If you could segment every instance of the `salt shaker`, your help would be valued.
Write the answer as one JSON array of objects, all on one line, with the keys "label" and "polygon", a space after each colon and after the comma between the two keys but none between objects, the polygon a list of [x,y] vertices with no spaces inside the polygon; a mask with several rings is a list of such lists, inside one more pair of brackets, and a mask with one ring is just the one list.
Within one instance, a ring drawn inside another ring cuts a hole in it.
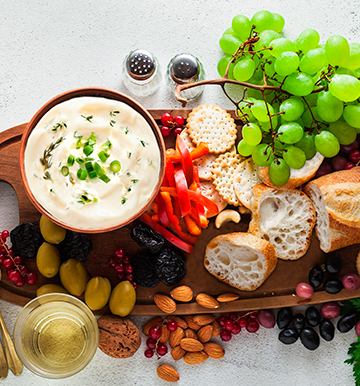
[{"label": "salt shaker", "polygon": [[123,64],[123,79],[125,85],[132,94],[139,96],[147,96],[152,94],[159,88],[161,80],[161,74],[160,67],[156,58],[148,51],[140,49],[133,50],[125,58]]},{"label": "salt shaker", "polygon": [[[199,81],[204,80],[205,74],[203,67],[200,61],[194,56],[190,54],[183,53],[179,54],[172,58],[168,65],[166,74],[168,86],[171,92],[175,95],[175,87],[178,85],[193,83]],[[181,91],[181,96],[184,96],[188,101],[193,100],[199,96],[204,91],[204,86],[198,86],[196,87]]]}]

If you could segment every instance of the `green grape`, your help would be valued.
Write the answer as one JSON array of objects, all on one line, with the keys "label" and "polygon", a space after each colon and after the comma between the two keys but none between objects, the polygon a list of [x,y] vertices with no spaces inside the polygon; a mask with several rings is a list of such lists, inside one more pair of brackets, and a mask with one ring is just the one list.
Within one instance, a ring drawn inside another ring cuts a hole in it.
[{"label": "green grape", "polygon": [[235,33],[241,40],[245,41],[250,38],[251,25],[250,21],[246,16],[242,15],[236,15],[232,20],[232,28]]},{"label": "green grape", "polygon": [[349,105],[345,107],[343,112],[343,116],[346,122],[351,126],[357,129],[360,129],[360,105],[356,104],[358,105]]},{"label": "green grape", "polygon": [[227,28],[223,34],[224,35],[229,34],[236,35],[233,29],[231,28],[233,27],[228,27],[230,28]]},{"label": "green grape", "polygon": [[340,67],[335,70],[335,74],[343,75],[347,75],[354,76],[354,75],[353,71],[350,70],[344,67]]},{"label": "green grape", "polygon": [[355,141],[357,134],[355,128],[351,126],[346,122],[341,120],[339,120],[339,121],[331,123],[328,128],[327,130],[333,134],[338,140],[338,142],[342,145],[348,145]]},{"label": "green grape", "polygon": [[[266,132],[269,132],[271,128],[270,121],[270,120],[266,122],[258,121],[259,126],[261,129],[262,130]],[[277,128],[278,124],[278,118],[277,116],[273,116],[271,119],[272,127],[275,130]]]},{"label": "green grape", "polygon": [[[295,120],[292,120],[292,121],[297,123],[302,127],[304,128],[305,126],[303,121],[301,117]],[[281,124],[288,123],[288,121],[284,120],[281,116],[280,122]]]},{"label": "green grape", "polygon": [[269,61],[271,62],[266,62],[264,66],[264,71],[267,76],[271,78],[275,73],[275,61],[273,60]]},{"label": "green grape", "polygon": [[273,161],[269,166],[269,175],[271,182],[275,185],[280,187],[281,186],[285,185],[288,181],[290,177],[290,168],[284,159],[280,158],[278,158]]},{"label": "green grape", "polygon": [[[251,110],[255,117],[257,119],[262,122],[268,122],[270,118],[268,114],[268,111],[265,102],[261,100],[258,100],[252,105]],[[272,106],[268,104],[268,108],[271,115],[274,114],[274,110]]]},{"label": "green grape", "polygon": [[327,58],[325,50],[321,48],[316,48],[308,51],[302,58],[300,62],[300,70],[307,73],[311,75],[313,75],[320,71],[322,68],[326,66],[327,62]]},{"label": "green grape", "polygon": [[300,141],[303,136],[304,132],[302,126],[295,122],[290,122],[283,124],[279,127],[278,132],[278,140],[284,143],[291,144],[293,144],[299,141]]},{"label": "green grape", "polygon": [[271,29],[275,19],[274,15],[270,12],[265,10],[261,10],[261,11],[256,12],[253,16],[251,20],[251,24],[256,26],[255,31],[259,33],[265,30],[269,30]]},{"label": "green grape", "polygon": [[303,31],[302,31],[298,37],[295,41],[295,43],[298,49],[305,53],[312,49],[316,48],[318,46],[320,39],[319,33],[316,30],[312,29],[307,29]]},{"label": "green grape", "polygon": [[255,102],[257,100],[256,99],[249,97],[245,99],[247,100],[242,101],[238,104],[239,110],[239,115],[240,119],[251,122],[255,120],[256,119],[252,113],[251,110],[251,104]]},{"label": "green grape", "polygon": [[261,130],[258,125],[251,123],[247,123],[249,124],[244,125],[242,129],[242,134],[243,138],[247,144],[251,146],[255,146],[259,144],[261,142],[262,138],[262,134]]},{"label": "green grape", "polygon": [[[223,77],[224,77],[225,73],[229,63],[232,59],[232,57],[231,55],[227,55],[227,56],[222,57],[219,61],[217,65],[217,70],[220,76]],[[234,79],[233,75],[233,71],[235,64],[231,62],[228,73],[228,78],[230,79]]]},{"label": "green grape", "polygon": [[340,145],[338,140],[335,135],[328,131],[324,130],[320,134],[316,134],[315,137],[314,141],[316,150],[320,153],[325,157],[329,158],[333,157],[337,155],[340,149]]},{"label": "green grape", "polygon": [[256,164],[260,166],[268,166],[273,161],[274,157],[271,150],[271,146],[265,143],[261,143],[255,147],[252,153],[252,158],[255,164]]},{"label": "green grape", "polygon": [[270,47],[272,47],[271,54],[272,56],[277,57],[281,54],[281,53],[290,51],[291,52],[296,52],[296,48],[293,42],[288,39],[284,38],[279,38],[274,40],[270,43]]},{"label": "green grape", "polygon": [[[269,46],[270,42],[276,39],[281,37],[282,36],[278,33],[272,30],[265,30],[258,35],[259,39],[255,44],[254,46],[256,50],[259,50]],[[271,51],[269,50],[265,50],[261,52],[265,58],[272,56],[271,55]]]},{"label": "green grape", "polygon": [[334,122],[338,120],[342,116],[343,110],[343,102],[338,99],[332,95],[329,91],[323,91],[319,93],[317,101],[317,111],[319,115],[324,121],[329,122]]},{"label": "green grape", "polygon": [[297,147],[303,151],[305,155],[307,160],[311,159],[315,156],[316,152],[315,143],[314,144],[315,135],[314,133],[310,134],[309,132],[304,132],[304,134],[301,140],[293,145]]},{"label": "green grape", "polygon": [[335,74],[331,80],[331,82],[329,86],[329,90],[331,94],[342,101],[346,102],[350,102],[355,100],[360,97],[360,81],[353,76],[347,75],[341,75]]},{"label": "green grape", "polygon": [[296,96],[305,96],[310,94],[313,90],[314,86],[314,82],[310,75],[305,74],[307,73],[296,72],[287,77],[285,80],[282,88],[286,91]]},{"label": "green grape", "polygon": [[246,143],[244,139],[240,140],[237,146],[238,153],[243,156],[245,157],[249,156],[253,153],[255,146],[251,146]]},{"label": "green grape", "polygon": [[254,73],[256,66],[254,60],[246,58],[239,61],[235,64],[233,71],[234,78],[239,81],[246,81],[250,79]]},{"label": "green grape", "polygon": [[309,128],[314,127],[314,124],[313,119],[314,119],[318,122],[323,122],[322,118],[319,115],[317,110],[317,106],[313,106],[315,107],[311,107],[311,111],[307,108],[305,108],[305,110],[301,118],[302,118],[305,127]]},{"label": "green grape", "polygon": [[359,68],[355,70],[353,70],[353,76],[357,77],[355,78],[360,78],[360,68]]},{"label": "green grape", "polygon": [[309,95],[304,97],[307,103],[310,107],[316,106],[317,103],[318,93],[313,93]]},{"label": "green grape", "polygon": [[235,35],[230,33],[222,36],[219,41],[220,48],[227,54],[231,55],[235,53],[235,52],[243,42]]},{"label": "green grape", "polygon": [[289,97],[291,98],[285,100],[280,106],[279,111],[283,111],[284,112],[281,116],[281,118],[287,121],[295,121],[300,118],[304,111],[304,105],[301,99],[297,97]]},{"label": "green grape", "polygon": [[293,52],[283,52],[276,58],[275,63],[275,70],[278,74],[282,76],[286,76],[291,74],[297,70],[299,66],[299,58],[297,54]]},{"label": "green grape", "polygon": [[272,30],[273,30],[279,33],[281,32],[285,25],[285,21],[283,17],[280,15],[276,13],[273,13],[274,19],[273,25],[272,26]]},{"label": "green grape", "polygon": [[302,168],[305,164],[306,160],[306,156],[305,152],[298,147],[294,146],[290,146],[284,150],[283,154],[283,158],[290,168],[294,169],[298,169]]},{"label": "green grape", "polygon": [[326,40],[325,49],[329,63],[333,66],[343,66],[347,61],[349,56],[350,48],[348,43],[346,39],[339,35],[333,35]]}]

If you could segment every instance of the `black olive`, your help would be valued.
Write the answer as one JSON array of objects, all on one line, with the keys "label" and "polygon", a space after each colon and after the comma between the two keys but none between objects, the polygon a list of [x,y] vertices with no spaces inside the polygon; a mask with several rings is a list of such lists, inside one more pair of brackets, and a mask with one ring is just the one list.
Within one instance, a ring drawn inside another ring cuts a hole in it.
[{"label": "black olive", "polygon": [[319,331],[322,338],[327,341],[331,341],[334,337],[335,332],[335,328],[332,322],[328,319],[323,319],[320,324],[319,327]]},{"label": "black olive", "polygon": [[183,279],[186,273],[186,261],[183,255],[169,248],[164,248],[157,257],[155,263],[155,271],[159,279],[166,285],[171,286],[176,284]]},{"label": "black olive", "polygon": [[334,274],[334,275],[338,274],[341,270],[342,268],[342,264],[341,260],[336,252],[333,252],[326,255],[325,262],[325,270],[330,274]]},{"label": "black olive", "polygon": [[277,314],[277,324],[280,329],[288,328],[292,320],[293,315],[292,311],[290,307],[287,307],[280,309]]},{"label": "black olive", "polygon": [[297,330],[293,328],[287,328],[280,331],[278,338],[282,343],[287,344],[292,344],[296,342],[298,338],[299,335]]},{"label": "black olive", "polygon": [[359,317],[357,313],[353,312],[349,312],[341,317],[338,321],[337,325],[337,329],[342,333],[345,333],[351,330],[356,324],[359,320]]},{"label": "black olive", "polygon": [[343,288],[343,285],[341,280],[337,278],[329,278],[324,281],[323,286],[324,290],[328,293],[332,294],[336,294],[340,292]]},{"label": "black olive", "polygon": [[131,259],[131,264],[133,268],[134,281],[138,284],[144,287],[151,288],[155,287],[160,281],[155,271],[155,266],[156,256],[147,251],[143,251],[136,255]]},{"label": "black olive", "polygon": [[318,333],[311,327],[305,327],[300,333],[300,339],[302,343],[306,348],[310,350],[314,350],[318,348],[320,343],[320,339]]},{"label": "black olive", "polygon": [[92,243],[89,237],[85,234],[67,230],[66,236],[64,240],[60,243],[57,246],[61,256],[62,261],[65,261],[71,258],[75,259],[83,263],[87,261],[90,255],[92,248]]},{"label": "black olive", "polygon": [[299,313],[294,315],[292,321],[292,325],[295,329],[300,330],[305,327],[305,316],[302,314]]},{"label": "black olive", "polygon": [[150,228],[142,224],[138,224],[138,225],[131,229],[131,236],[134,241],[141,247],[148,250],[152,253],[159,253],[164,247],[166,242],[165,238]]},{"label": "black olive", "polygon": [[320,287],[324,280],[324,274],[323,269],[318,265],[316,265],[310,270],[308,279],[309,283],[312,287],[316,288]]},{"label": "black olive", "polygon": [[37,254],[39,248],[43,242],[43,239],[40,232],[32,223],[27,222],[19,225],[13,229],[10,233],[10,239],[12,244],[12,248],[15,254],[25,259],[30,258],[35,258]]},{"label": "black olive", "polygon": [[321,315],[319,311],[316,307],[312,306],[311,306],[307,308],[305,312],[305,319],[308,325],[312,327],[318,326],[320,323],[321,319]]}]

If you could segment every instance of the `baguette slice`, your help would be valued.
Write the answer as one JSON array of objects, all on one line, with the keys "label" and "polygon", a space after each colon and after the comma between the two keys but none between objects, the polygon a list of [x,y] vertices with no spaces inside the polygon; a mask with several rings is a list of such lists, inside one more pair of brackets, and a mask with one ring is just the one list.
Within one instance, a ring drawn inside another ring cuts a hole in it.
[{"label": "baguette slice", "polygon": [[310,244],[312,232],[316,221],[316,214],[310,199],[306,194],[298,190],[292,189],[277,189],[271,188],[264,184],[256,184],[253,189],[253,196],[251,202],[252,219],[249,225],[249,232],[258,237],[268,240],[274,247],[278,258],[285,260],[297,260],[305,254]]},{"label": "baguette slice", "polygon": [[312,201],[317,213],[317,218],[315,232],[319,240],[321,249],[327,253],[353,244],[360,243],[360,167],[356,167],[349,170],[340,171],[325,175],[308,183],[304,190],[308,195]]},{"label": "baguette slice", "polygon": [[216,237],[209,242],[206,248],[204,261],[204,265],[208,272],[220,280],[240,290],[248,291],[252,291],[260,287],[276,267],[277,260],[273,246],[268,242],[252,235],[248,233],[237,232],[221,235]]}]

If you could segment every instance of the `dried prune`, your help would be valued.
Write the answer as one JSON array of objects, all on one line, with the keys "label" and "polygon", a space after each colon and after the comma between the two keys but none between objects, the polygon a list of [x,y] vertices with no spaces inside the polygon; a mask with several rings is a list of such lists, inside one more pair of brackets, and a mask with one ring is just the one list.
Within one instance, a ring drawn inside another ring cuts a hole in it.
[{"label": "dried prune", "polygon": [[14,253],[24,259],[31,258],[35,258],[37,254],[38,248],[43,244],[43,239],[39,230],[31,223],[26,222],[19,225],[13,229],[10,233],[10,237]]},{"label": "dried prune", "polygon": [[141,247],[148,250],[152,253],[157,253],[161,251],[164,247],[166,242],[165,238],[150,228],[142,224],[139,224],[132,229],[131,234],[132,239]]},{"label": "dried prune", "polygon": [[164,248],[161,252],[157,257],[156,261],[155,270],[159,279],[166,285],[171,286],[176,284],[182,280],[186,273],[186,262],[185,257],[181,254],[169,248]]},{"label": "dried prune", "polygon": [[138,284],[144,287],[150,288],[154,287],[159,283],[159,279],[155,271],[155,266],[156,256],[147,251],[143,251],[134,256],[131,260],[131,264],[133,268],[134,281]]},{"label": "dried prune", "polygon": [[89,258],[92,247],[92,243],[89,237],[85,234],[67,230],[66,236],[64,240],[59,244],[57,246],[59,250],[61,256],[62,262],[72,258],[77,260],[83,263]]}]

